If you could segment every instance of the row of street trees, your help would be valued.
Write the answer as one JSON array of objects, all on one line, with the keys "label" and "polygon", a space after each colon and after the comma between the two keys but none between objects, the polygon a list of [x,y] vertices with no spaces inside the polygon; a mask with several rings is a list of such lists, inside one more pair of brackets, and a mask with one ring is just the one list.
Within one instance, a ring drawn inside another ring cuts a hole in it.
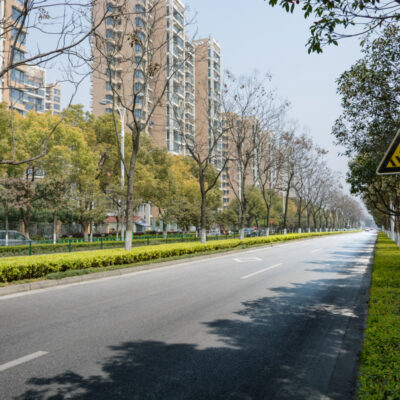
[{"label": "row of street trees", "polygon": [[391,216],[396,218],[396,230],[400,233],[400,179],[398,175],[386,176],[379,176],[376,172],[378,166],[400,126],[400,87],[399,83],[400,69],[400,30],[398,26],[391,25],[378,35],[363,42],[362,47],[363,57],[354,64],[349,70],[344,72],[338,80],[338,91],[342,98],[343,113],[336,121],[333,131],[338,143],[344,146],[346,155],[351,158],[348,181],[351,185],[352,192],[361,196],[378,225],[389,228]]}]

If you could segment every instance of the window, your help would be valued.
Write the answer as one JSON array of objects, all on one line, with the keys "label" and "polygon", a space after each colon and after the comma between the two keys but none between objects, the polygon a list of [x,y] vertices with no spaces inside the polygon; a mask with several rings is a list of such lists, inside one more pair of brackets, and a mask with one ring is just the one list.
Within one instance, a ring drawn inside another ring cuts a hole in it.
[{"label": "window", "polygon": [[25,53],[15,48],[13,50],[14,57],[14,61],[16,62],[23,61],[25,58]]},{"label": "window", "polygon": [[136,52],[142,53],[143,51],[143,46],[141,44],[137,43],[136,42],[135,48]]},{"label": "window", "polygon": [[20,44],[25,44],[26,40],[26,33],[23,31],[19,32],[19,29],[15,28],[13,28],[11,34],[11,39],[14,41],[18,33],[18,38],[17,43]]},{"label": "window", "polygon": [[144,73],[140,70],[136,70],[135,73],[135,77],[139,79],[143,79],[144,81]]},{"label": "window", "polygon": [[111,95],[106,95],[105,97],[107,105],[108,104],[112,104],[113,102],[113,96]]},{"label": "window", "polygon": [[146,24],[145,23],[143,19],[138,17],[136,19],[135,17],[135,22],[137,27],[144,29],[145,29]]},{"label": "window", "polygon": [[56,95],[60,95],[61,93],[59,89],[54,89],[54,94]]},{"label": "window", "polygon": [[13,82],[24,83],[25,81],[25,73],[22,71],[17,69],[13,69],[11,72],[11,80],[15,81]]},{"label": "window", "polygon": [[60,110],[60,105],[58,104],[54,104],[54,109],[56,110]]},{"label": "window", "polygon": [[11,16],[11,18],[15,21],[20,20],[22,15],[22,11],[14,7],[12,7]]},{"label": "window", "polygon": [[58,102],[59,104],[60,100],[60,97],[54,96],[54,102]]},{"label": "window", "polygon": [[113,30],[109,29],[107,29],[106,32],[106,38],[114,38],[115,36],[115,32]]},{"label": "window", "polygon": [[136,7],[136,12],[140,14],[145,14],[145,10],[143,6],[137,4]]},{"label": "window", "polygon": [[136,34],[137,38],[142,42],[145,42],[146,40],[146,36],[142,31],[138,31]]},{"label": "window", "polygon": [[11,88],[10,96],[12,101],[20,103],[24,102],[23,101],[24,95],[23,91],[19,90],[20,89]]},{"label": "window", "polygon": [[106,18],[106,25],[109,26],[115,26],[115,21],[114,17],[109,16],[109,17]]}]

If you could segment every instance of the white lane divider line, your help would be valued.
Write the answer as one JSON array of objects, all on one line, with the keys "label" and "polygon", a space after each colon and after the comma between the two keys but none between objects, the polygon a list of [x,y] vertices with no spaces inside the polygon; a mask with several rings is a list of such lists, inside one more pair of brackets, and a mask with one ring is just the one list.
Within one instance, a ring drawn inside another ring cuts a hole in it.
[{"label": "white lane divider line", "polygon": [[44,351],[43,351],[39,351],[23,357],[22,357],[7,363],[0,365],[0,372],[1,372],[19,365],[30,361],[45,355],[49,353]]},{"label": "white lane divider line", "polygon": [[311,251],[311,253],[315,253],[320,251],[323,249],[319,248],[321,249],[316,249]]},{"label": "white lane divider line", "polygon": [[267,271],[278,267],[284,264],[280,263],[275,265],[274,265],[264,269],[241,277],[242,280],[247,279],[249,278],[257,275]]},{"label": "white lane divider line", "polygon": [[258,257],[243,257],[239,258],[236,258],[233,260],[239,263],[242,263],[258,261],[262,261],[262,259]]}]

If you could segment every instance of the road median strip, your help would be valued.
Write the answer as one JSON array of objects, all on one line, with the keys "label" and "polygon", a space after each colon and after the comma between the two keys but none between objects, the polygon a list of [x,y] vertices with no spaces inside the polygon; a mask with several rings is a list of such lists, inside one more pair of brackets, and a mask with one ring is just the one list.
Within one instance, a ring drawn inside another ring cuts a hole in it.
[{"label": "road median strip", "polygon": [[119,249],[94,251],[68,254],[60,254],[12,258],[1,258],[0,263],[0,282],[7,283],[30,279],[45,278],[48,274],[67,271],[79,271],[83,270],[126,265],[133,266],[142,262],[155,262],[175,256],[185,256],[223,250],[232,250],[240,248],[264,245],[293,240],[338,234],[344,232],[319,232],[315,233],[280,235],[265,237],[248,238],[243,240],[235,239],[220,241],[210,241],[205,244],[195,243],[184,243],[153,246],[149,246],[142,248],[136,248],[130,251],[126,251]]}]

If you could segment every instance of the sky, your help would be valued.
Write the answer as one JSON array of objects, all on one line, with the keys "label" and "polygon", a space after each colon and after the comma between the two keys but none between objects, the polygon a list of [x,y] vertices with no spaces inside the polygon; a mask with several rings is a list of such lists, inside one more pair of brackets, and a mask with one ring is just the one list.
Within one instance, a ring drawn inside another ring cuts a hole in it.
[{"label": "sky", "polygon": [[[334,145],[334,138],[331,134],[333,123],[341,114],[340,98],[336,93],[336,79],[361,57],[358,39],[346,39],[339,42],[339,46],[326,47],[322,54],[309,54],[305,45],[308,39],[311,20],[305,20],[301,13],[287,14],[282,8],[272,8],[263,0],[183,0],[188,10],[188,19],[195,19],[190,29],[196,32],[194,39],[213,37],[221,44],[223,69],[228,69],[236,75],[250,74],[255,70],[272,75],[272,87],[277,90],[281,98],[290,101],[289,118],[297,121],[301,128],[314,138],[315,143],[329,151],[327,157],[330,168],[341,173],[343,183],[348,161],[343,157],[339,157],[340,148]],[[74,102],[90,107],[90,81],[81,86]],[[49,71],[49,79],[57,79],[57,71]]]}]

